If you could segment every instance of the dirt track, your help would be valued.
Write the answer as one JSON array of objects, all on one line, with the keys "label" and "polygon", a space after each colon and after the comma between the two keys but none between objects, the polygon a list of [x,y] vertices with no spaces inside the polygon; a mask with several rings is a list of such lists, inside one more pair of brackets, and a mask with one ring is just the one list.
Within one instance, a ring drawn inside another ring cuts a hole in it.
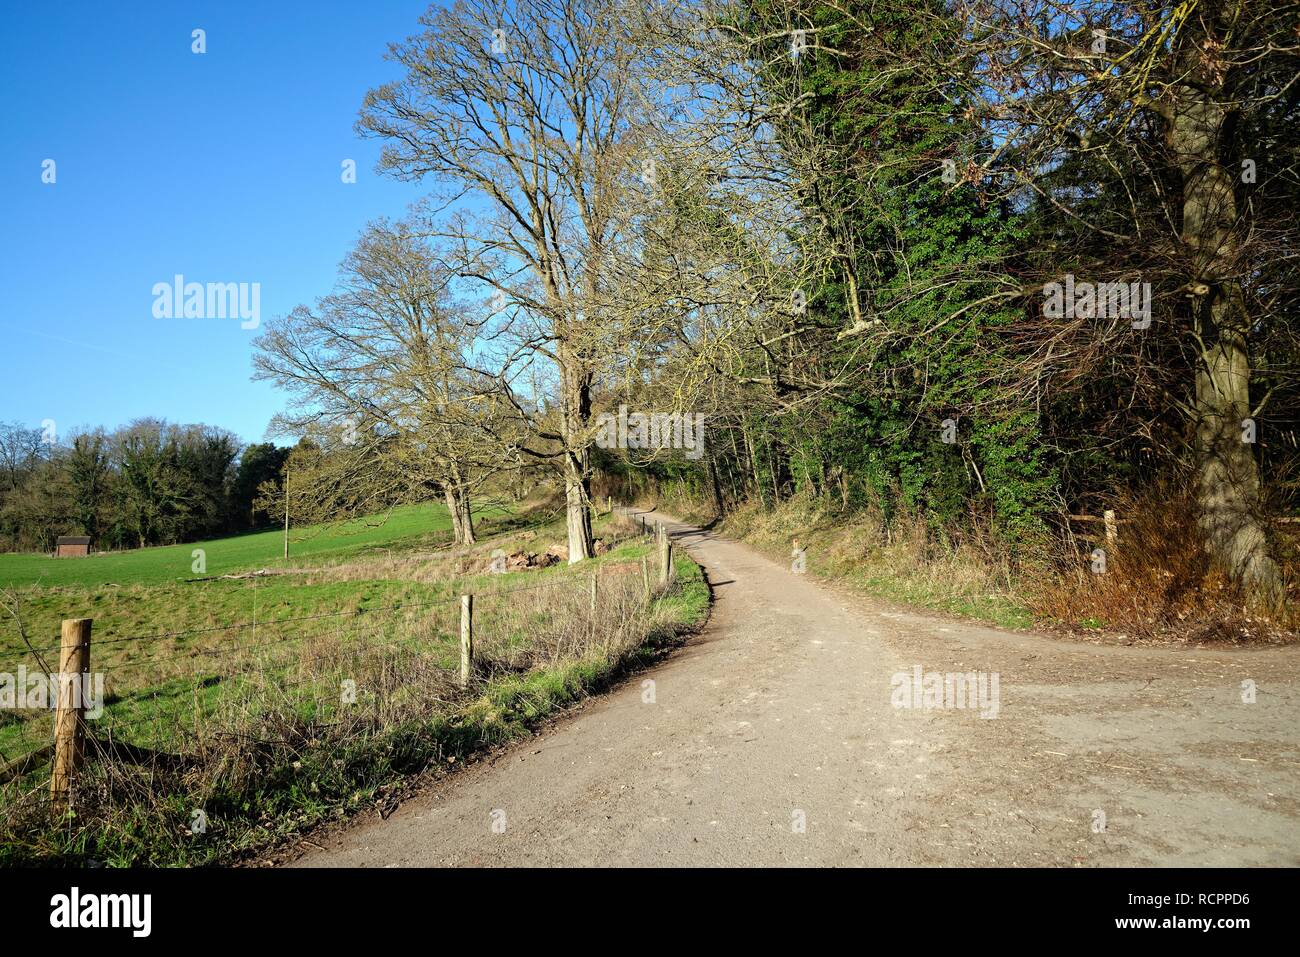
[{"label": "dirt track", "polygon": [[[327,849],[298,859],[298,866],[558,865],[1300,865],[1300,650],[1162,650],[1097,647],[980,627],[839,593],[714,534],[669,521],[669,527],[705,568],[717,598],[709,625],[677,655],[531,740],[433,787],[388,818],[331,835]],[[891,704],[893,675],[923,671],[999,674],[996,719],[968,709],[904,709]],[[1242,703],[1242,681],[1256,683],[1257,701]]]}]

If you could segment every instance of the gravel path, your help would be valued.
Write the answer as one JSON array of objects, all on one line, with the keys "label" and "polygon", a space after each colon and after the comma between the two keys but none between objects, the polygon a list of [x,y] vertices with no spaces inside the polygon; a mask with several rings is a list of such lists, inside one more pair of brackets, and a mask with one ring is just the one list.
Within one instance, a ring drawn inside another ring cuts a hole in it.
[{"label": "gravel path", "polygon": [[[840,592],[716,535],[654,513],[705,568],[717,598],[709,625],[677,654],[532,739],[429,788],[384,821],[366,822],[322,838],[329,845],[294,862],[299,866],[592,865],[1297,865],[1300,857],[1300,649],[1180,650],[1097,647],[973,625]],[[989,679],[975,709],[911,707],[914,671],[998,676],[996,697]],[[1255,703],[1242,702],[1245,680],[1255,682]]]}]

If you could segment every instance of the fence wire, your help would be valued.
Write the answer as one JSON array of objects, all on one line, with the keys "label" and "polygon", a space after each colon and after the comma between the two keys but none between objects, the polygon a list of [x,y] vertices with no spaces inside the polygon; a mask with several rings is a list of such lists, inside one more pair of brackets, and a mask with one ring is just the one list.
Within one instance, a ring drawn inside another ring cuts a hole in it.
[{"label": "fence wire", "polygon": [[[320,735],[338,739],[367,734],[467,702],[486,679],[525,672],[543,663],[608,651],[627,641],[651,601],[643,562],[597,564],[592,571],[549,574],[547,580],[519,586],[502,581],[473,589],[473,663],[466,687],[461,682],[461,594],[313,614],[91,639],[90,676],[101,683],[102,701],[88,712],[85,724],[90,764],[102,767],[153,762],[156,768],[181,767],[231,739],[276,744]],[[54,710],[0,710],[0,802],[8,809],[32,807],[44,793],[39,773],[53,754]],[[0,647],[0,674],[58,665],[59,644],[33,643],[31,647]]]}]

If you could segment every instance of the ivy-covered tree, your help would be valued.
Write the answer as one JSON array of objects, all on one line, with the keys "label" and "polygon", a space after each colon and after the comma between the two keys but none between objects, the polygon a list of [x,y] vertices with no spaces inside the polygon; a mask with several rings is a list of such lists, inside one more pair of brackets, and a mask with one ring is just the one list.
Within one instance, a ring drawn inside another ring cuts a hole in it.
[{"label": "ivy-covered tree", "polygon": [[[820,312],[838,332],[826,348],[857,373],[829,391],[814,461],[832,460],[857,479],[853,493],[891,509],[896,503],[924,509],[937,520],[953,519],[975,501],[1007,529],[1022,533],[1038,528],[1039,516],[1051,500],[1053,481],[1035,410],[1007,402],[1000,386],[1013,375],[1016,355],[998,331],[1015,320],[1020,288],[1014,277],[1024,226],[1004,199],[991,195],[974,158],[990,144],[971,114],[963,78],[963,24],[940,1],[832,3],[821,0],[747,0],[739,26],[754,41],[783,145],[806,169],[803,203],[822,224],[834,247],[822,282],[807,294],[810,309]],[[785,441],[796,444],[803,423],[794,424]]]}]

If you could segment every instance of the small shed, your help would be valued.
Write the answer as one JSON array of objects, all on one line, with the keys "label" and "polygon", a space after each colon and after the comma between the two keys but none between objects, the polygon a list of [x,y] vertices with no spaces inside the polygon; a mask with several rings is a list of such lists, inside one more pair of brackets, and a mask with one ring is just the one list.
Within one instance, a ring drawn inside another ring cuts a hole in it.
[{"label": "small shed", "polygon": [[59,536],[56,541],[56,550],[55,557],[61,558],[68,557],[85,557],[89,555],[91,542],[90,536]]}]

